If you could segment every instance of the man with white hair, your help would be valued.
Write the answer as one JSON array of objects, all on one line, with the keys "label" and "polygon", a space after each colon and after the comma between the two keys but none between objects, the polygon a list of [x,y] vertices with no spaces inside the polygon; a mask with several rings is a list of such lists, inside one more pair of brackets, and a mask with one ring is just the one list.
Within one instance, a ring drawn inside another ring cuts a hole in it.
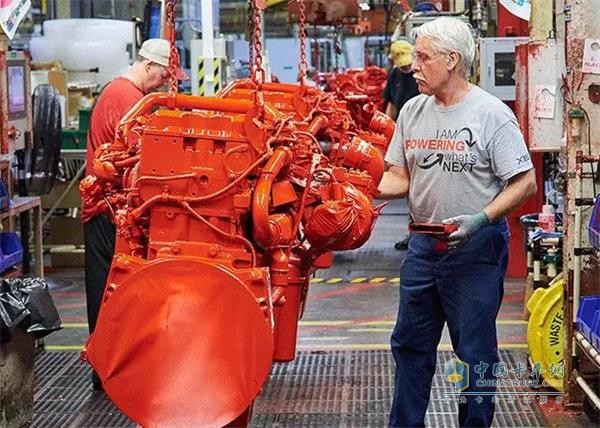
[{"label": "man with white hair", "polygon": [[[478,392],[481,398],[467,393],[459,403],[459,426],[491,426],[494,414],[494,387],[477,387],[479,378],[492,379],[492,367],[499,360],[495,322],[503,294],[503,281],[507,265],[509,233],[505,217],[536,192],[536,181],[532,163],[514,114],[499,100],[468,81],[476,47],[469,26],[457,19],[443,17],[418,27],[410,33],[415,42],[412,67],[421,95],[409,100],[400,112],[393,139],[385,159],[392,166],[385,174],[379,187],[385,199],[408,196],[410,213],[416,223],[454,223],[458,230],[444,237],[446,249],[433,236],[419,234],[411,235],[407,256],[401,267],[400,301],[397,320],[391,339],[392,351],[396,363],[395,388],[389,424],[393,426],[423,426],[436,364],[436,353],[444,325],[448,326],[454,350],[460,360],[468,365],[470,386],[461,392]],[[449,379],[457,382],[458,376]]]}]

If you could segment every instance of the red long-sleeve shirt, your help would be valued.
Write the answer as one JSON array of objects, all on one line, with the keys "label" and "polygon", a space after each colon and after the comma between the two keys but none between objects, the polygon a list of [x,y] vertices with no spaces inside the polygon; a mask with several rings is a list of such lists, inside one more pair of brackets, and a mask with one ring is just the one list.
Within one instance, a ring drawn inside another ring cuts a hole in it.
[{"label": "red long-sleeve shirt", "polygon": [[[93,175],[92,167],[94,158],[94,154],[96,150],[100,145],[114,141],[116,127],[121,119],[144,95],[141,90],[128,79],[123,77],[117,77],[110,82],[104,89],[100,95],[94,107],[90,122],[87,138],[86,167],[86,175]],[[92,207],[89,207],[82,203],[82,213],[81,218],[84,223],[89,221],[93,216]]]}]

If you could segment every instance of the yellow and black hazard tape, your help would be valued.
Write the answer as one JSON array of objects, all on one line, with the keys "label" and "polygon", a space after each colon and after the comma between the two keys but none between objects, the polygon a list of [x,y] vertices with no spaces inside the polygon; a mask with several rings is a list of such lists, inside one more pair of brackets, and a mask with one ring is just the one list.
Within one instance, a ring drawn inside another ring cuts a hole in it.
[{"label": "yellow and black hazard tape", "polygon": [[[221,62],[221,58],[213,58],[213,83],[214,93],[216,93],[220,90],[221,76],[220,68]],[[206,92],[206,86],[204,66],[204,59],[200,58],[198,60],[198,87],[200,96],[204,96]]]},{"label": "yellow and black hazard tape", "polygon": [[204,75],[204,60],[199,58],[198,63],[198,80],[199,96],[203,96],[205,92]]},{"label": "yellow and black hazard tape", "polygon": [[220,69],[221,61],[218,57],[213,60],[213,72],[214,92],[215,94],[219,91],[220,87]]},{"label": "yellow and black hazard tape", "polygon": [[378,276],[376,277],[357,277],[353,278],[333,277],[329,278],[317,277],[310,279],[310,284],[332,285],[345,284],[360,284],[371,285],[384,284],[399,285],[400,281],[400,278],[396,276],[394,277],[384,277]]}]

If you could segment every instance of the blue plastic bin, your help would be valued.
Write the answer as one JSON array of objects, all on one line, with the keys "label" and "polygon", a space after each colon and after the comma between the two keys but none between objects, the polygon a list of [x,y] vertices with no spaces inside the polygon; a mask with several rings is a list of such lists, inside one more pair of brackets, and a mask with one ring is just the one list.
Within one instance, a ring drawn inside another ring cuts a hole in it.
[{"label": "blue plastic bin", "polygon": [[0,179],[0,212],[4,211],[8,209],[10,204],[10,198],[8,194],[6,186],[3,180]]},{"label": "blue plastic bin", "polygon": [[597,349],[595,350],[600,350],[600,310],[597,310],[595,314],[594,319],[592,325],[591,333],[592,341],[592,345]]},{"label": "blue plastic bin", "polygon": [[3,272],[9,268],[23,261],[23,250],[20,239],[16,233],[8,232],[0,233],[0,272]]},{"label": "blue plastic bin", "polygon": [[591,333],[593,325],[594,317],[596,316],[596,312],[600,310],[600,296],[588,296],[582,298],[580,304],[577,316],[577,322],[579,329],[584,336],[592,343],[592,338]]},{"label": "blue plastic bin", "polygon": [[589,237],[590,244],[596,249],[600,250],[600,194],[597,194],[594,206],[593,211],[591,215],[588,227]]}]

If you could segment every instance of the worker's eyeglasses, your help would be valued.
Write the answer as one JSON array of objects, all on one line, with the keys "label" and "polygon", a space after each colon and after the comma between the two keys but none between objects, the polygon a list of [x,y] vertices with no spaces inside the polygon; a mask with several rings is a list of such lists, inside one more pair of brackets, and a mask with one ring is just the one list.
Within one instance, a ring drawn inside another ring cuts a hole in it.
[{"label": "worker's eyeglasses", "polygon": [[161,71],[161,79],[164,81],[168,80],[170,76],[168,68],[164,66],[161,64],[155,63],[151,63],[151,66],[154,66],[160,69]]},{"label": "worker's eyeglasses", "polygon": [[413,63],[417,61],[421,64],[427,64],[433,61],[444,54],[440,53],[430,55],[419,53],[413,53],[412,55],[412,59]]}]

